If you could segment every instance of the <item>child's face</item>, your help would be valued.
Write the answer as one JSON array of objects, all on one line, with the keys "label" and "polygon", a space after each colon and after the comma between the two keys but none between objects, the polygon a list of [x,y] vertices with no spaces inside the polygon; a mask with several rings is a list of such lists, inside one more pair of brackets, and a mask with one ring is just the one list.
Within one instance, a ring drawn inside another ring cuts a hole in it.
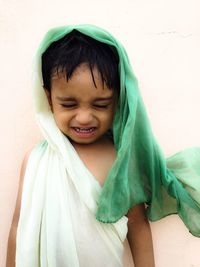
[{"label": "child's face", "polygon": [[95,82],[97,87],[95,87],[90,70],[86,64],[81,64],[75,71],[71,79],[67,81],[62,75],[56,75],[52,77],[52,83],[51,94],[47,93],[48,97],[56,123],[60,130],[73,141],[80,144],[89,144],[95,142],[109,130],[113,122],[115,102],[113,90],[108,88],[105,83],[103,84],[100,76],[97,70],[95,68],[93,71]]}]

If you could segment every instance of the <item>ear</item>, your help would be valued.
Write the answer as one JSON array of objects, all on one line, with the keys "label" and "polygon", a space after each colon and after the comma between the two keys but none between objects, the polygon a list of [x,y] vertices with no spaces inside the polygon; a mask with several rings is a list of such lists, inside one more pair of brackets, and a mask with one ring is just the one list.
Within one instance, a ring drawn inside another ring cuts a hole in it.
[{"label": "ear", "polygon": [[52,111],[52,105],[51,92],[45,88],[44,88],[46,96],[47,96],[48,102],[51,109]]}]

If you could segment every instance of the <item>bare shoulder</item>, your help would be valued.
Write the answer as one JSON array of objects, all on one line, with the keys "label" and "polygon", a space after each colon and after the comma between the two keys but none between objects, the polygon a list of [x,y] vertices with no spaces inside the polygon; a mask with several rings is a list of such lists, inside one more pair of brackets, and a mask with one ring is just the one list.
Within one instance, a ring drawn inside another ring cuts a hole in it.
[{"label": "bare shoulder", "polygon": [[30,151],[27,151],[24,157],[21,165],[20,176],[19,180],[18,191],[16,203],[13,218],[12,225],[17,227],[19,219],[21,204],[21,200],[23,187],[24,177],[28,160],[31,152],[33,150],[28,150]]}]

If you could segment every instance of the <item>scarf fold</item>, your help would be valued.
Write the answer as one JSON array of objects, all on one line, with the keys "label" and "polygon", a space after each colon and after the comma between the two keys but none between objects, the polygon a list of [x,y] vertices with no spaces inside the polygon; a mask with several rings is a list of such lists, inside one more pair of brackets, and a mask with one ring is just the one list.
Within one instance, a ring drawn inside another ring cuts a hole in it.
[{"label": "scarf fold", "polygon": [[[127,218],[123,217],[130,208],[140,203],[147,203],[147,217],[153,221],[174,213],[178,214],[193,235],[200,237],[200,148],[193,148],[180,152],[166,160],[157,144],[152,132],[142,99],[139,91],[137,82],[125,51],[121,44],[106,31],[91,25],[61,27],[50,30],[46,35],[37,53],[36,62],[37,71],[35,82],[34,95],[36,118],[46,141],[35,148],[30,158],[25,176],[21,210],[17,238],[17,267],[56,266],[60,267],[65,266],[75,267],[80,266],[90,266],[79,261],[84,257],[81,252],[85,247],[85,243],[77,240],[76,231],[83,224],[79,220],[77,209],[87,222],[89,232],[95,230],[98,235],[97,240],[102,248],[102,254],[107,260],[107,253],[112,253],[113,263],[108,266],[120,266],[120,255],[122,248],[122,243],[126,234],[126,226]],[[86,168],[67,139],[60,131],[56,125],[44,91],[42,87],[41,64],[41,56],[51,43],[70,33],[73,28],[99,41],[112,46],[117,50],[119,57],[119,71],[121,87],[119,101],[113,124],[113,132],[114,142],[117,152],[117,157],[102,189]],[[92,256],[92,266],[98,266]],[[95,213],[98,221],[93,217]]]}]

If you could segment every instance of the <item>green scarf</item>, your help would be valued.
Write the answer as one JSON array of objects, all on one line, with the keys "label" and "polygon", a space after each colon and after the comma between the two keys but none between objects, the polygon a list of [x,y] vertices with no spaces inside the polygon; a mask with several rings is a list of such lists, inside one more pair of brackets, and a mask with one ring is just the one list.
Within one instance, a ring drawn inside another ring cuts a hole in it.
[{"label": "green scarf", "polygon": [[[103,187],[103,189],[98,204],[98,208],[96,218],[100,221],[108,223],[115,222],[128,212],[128,210],[137,204],[142,203],[146,203],[147,207],[147,215],[150,220],[154,221],[171,214],[177,213],[193,235],[200,237],[200,148],[192,148],[181,152],[173,156],[166,160],[161,151],[152,133],[148,118],[140,94],[137,81],[134,75],[126,53],[123,47],[114,37],[104,30],[91,25],[79,25],[77,26],[70,26],[51,29],[46,35],[39,49],[37,56],[37,64],[39,64],[39,75],[42,88],[41,67],[41,55],[52,42],[56,41],[75,29],[99,41],[107,44],[116,48],[119,56],[119,72],[121,84],[120,96],[116,114],[114,119],[113,128],[114,145],[117,151],[117,157]],[[41,112],[43,103],[39,98],[39,93],[35,95],[36,110]]]}]

